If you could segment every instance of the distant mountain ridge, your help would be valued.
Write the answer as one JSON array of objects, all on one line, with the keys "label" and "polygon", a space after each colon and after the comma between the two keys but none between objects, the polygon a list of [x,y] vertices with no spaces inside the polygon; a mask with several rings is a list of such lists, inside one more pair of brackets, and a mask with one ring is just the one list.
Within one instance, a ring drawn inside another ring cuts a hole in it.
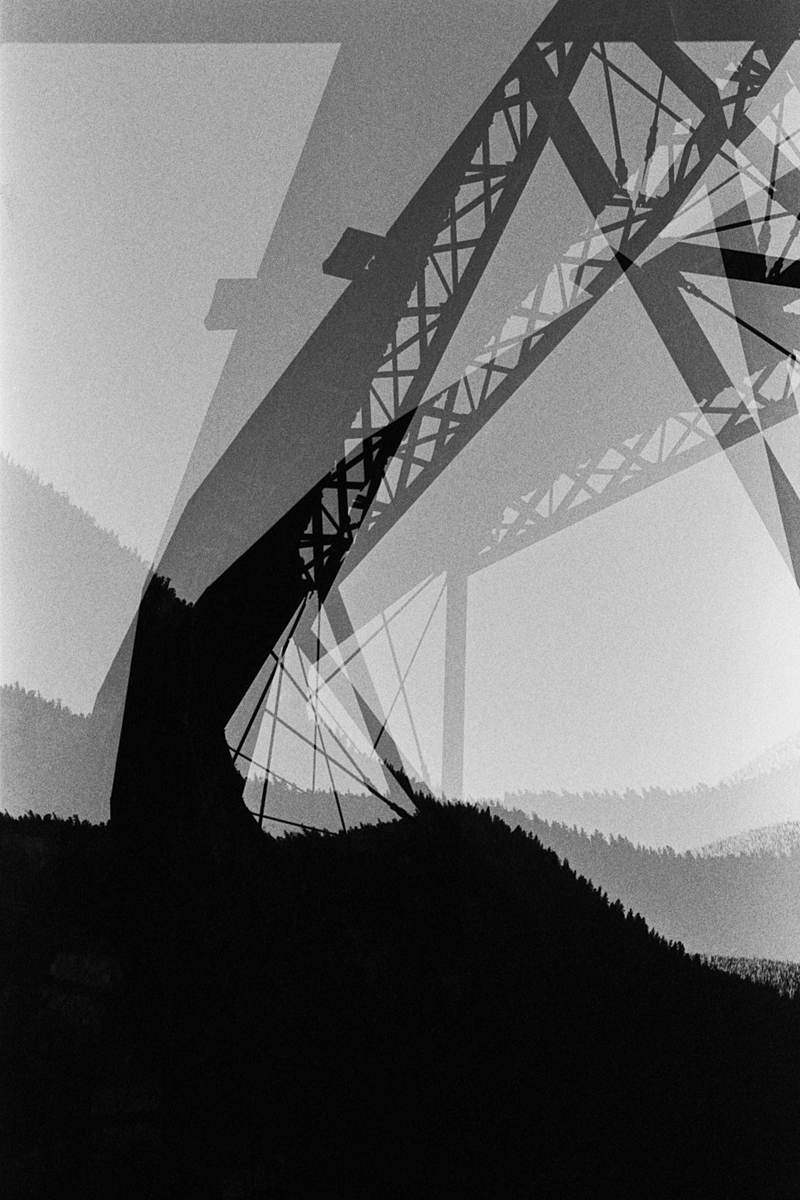
[{"label": "distant mountain ridge", "polygon": [[132,550],[122,546],[116,536],[52,486],[6,456],[0,454],[0,582],[0,627],[3,633],[1,668],[3,684],[18,681],[25,687],[67,705],[75,712],[90,712],[98,690],[137,609],[149,566]]},{"label": "distant mountain ridge", "polygon": [[[76,714],[90,711],[98,690],[134,616],[147,576],[148,565],[66,496],[6,456],[0,455],[0,628],[2,632],[1,681],[64,704]],[[508,794],[505,803],[547,820],[626,837],[645,846],[671,845],[679,851],[708,846],[762,827],[793,822],[800,818],[800,734],[796,734],[754,759],[714,788],[700,787],[689,792],[671,793],[657,789],[620,795],[548,793]],[[48,754],[38,733],[35,754],[17,774],[12,809],[69,812],[104,820],[95,798],[87,809],[76,778],[74,795],[29,786],[34,777],[46,777],[50,768],[40,766]],[[23,754],[24,736],[12,753]]]},{"label": "distant mountain ridge", "polygon": [[[488,809],[507,824],[533,834],[578,872],[645,919],[663,936],[680,941],[693,953],[800,961],[800,822],[789,822],[720,841],[693,853],[646,849],[622,838],[587,833],[493,802]],[[0,721],[2,809],[17,817],[29,810],[103,822],[108,816],[106,796],[98,797],[91,789],[95,721],[17,686],[0,687]],[[291,832],[303,825],[335,831],[341,824],[333,792],[310,792],[277,783],[271,785],[266,800],[267,827],[272,833]],[[392,819],[390,812],[372,796],[341,793],[338,798],[347,828]],[[262,785],[254,778],[245,786],[245,804],[257,813],[262,800]]]},{"label": "distant mountain ridge", "polygon": [[[693,850],[728,838],[747,835],[751,830],[798,821],[800,817],[800,760],[786,756],[781,764],[759,773],[751,773],[749,766],[733,777],[712,787],[704,785],[685,791],[673,792],[658,788],[614,794],[610,793],[525,792],[507,793],[502,802],[506,808],[519,809],[542,820],[576,827],[590,833],[597,831],[607,837],[622,836],[634,843],[653,848],[668,846],[679,852]],[[773,752],[769,750],[762,760],[768,761]],[[720,838],[720,830],[728,831]]]},{"label": "distant mountain ridge", "polygon": [[14,684],[0,686],[0,807],[3,812],[18,817],[29,811],[43,815],[50,813],[62,818],[76,816],[96,822],[107,819],[108,814],[87,787],[87,764],[91,761],[93,726],[92,718],[72,711],[60,702],[46,700],[39,694]]},{"label": "distant mountain ridge", "polygon": [[[779,854],[762,845],[762,839],[754,836],[752,848],[702,855],[696,852],[675,853],[672,849],[655,850],[633,845],[628,839],[586,833],[494,802],[480,805],[512,827],[530,833],[615,901],[643,915],[649,925],[665,937],[680,941],[692,952],[715,956],[800,962],[800,841]],[[274,836],[304,825],[336,831],[341,825],[333,792],[308,792],[277,783],[270,786],[266,801],[267,828]],[[393,818],[374,798],[341,793],[338,799],[347,827]],[[245,788],[245,803],[255,812],[260,808],[260,785],[254,779]]]},{"label": "distant mountain ridge", "polygon": [[718,857],[728,855],[757,854],[786,855],[791,854],[800,849],[800,821],[789,821],[748,831],[748,832],[714,842],[693,851],[699,857]]},{"label": "distant mountain ridge", "polygon": [[[793,854],[800,846],[800,821],[787,819],[765,824],[762,816],[770,811],[796,813],[800,786],[798,764],[792,763],[756,778],[675,795],[654,789],[646,793],[574,795],[555,793],[474,801],[500,812],[524,816],[546,844],[556,846],[543,835],[548,828],[559,829],[593,844],[625,841],[643,854],[659,846],[698,858]],[[16,683],[0,686],[0,803],[5,811],[19,816],[28,811],[100,821],[108,818],[107,795],[94,794],[92,764],[102,746],[94,746],[95,721]],[[277,783],[270,785],[266,808],[277,820],[269,826],[274,833],[298,823],[334,830],[341,825],[333,792],[313,792]],[[344,792],[339,797],[347,826],[386,819],[387,809],[372,797]],[[261,803],[261,783],[255,778],[246,785],[245,802],[257,812]],[[724,838],[708,838],[707,831],[729,823],[733,816],[745,828]],[[676,828],[684,832],[679,845],[674,845]]]},{"label": "distant mountain ridge", "polygon": [[76,504],[67,493],[56,489],[52,483],[45,482],[36,470],[27,468],[13,459],[10,455],[0,452],[0,463],[3,471],[7,471],[10,476],[17,475],[17,479],[44,491],[55,504],[64,506],[104,536],[109,539],[126,554],[133,556],[146,568],[147,565],[135,548],[122,543],[112,529],[101,525],[89,511]]},{"label": "distant mountain ridge", "polygon": [[744,781],[800,762],[800,731],[773,746],[751,760],[738,770],[720,781],[721,785],[729,785]]}]

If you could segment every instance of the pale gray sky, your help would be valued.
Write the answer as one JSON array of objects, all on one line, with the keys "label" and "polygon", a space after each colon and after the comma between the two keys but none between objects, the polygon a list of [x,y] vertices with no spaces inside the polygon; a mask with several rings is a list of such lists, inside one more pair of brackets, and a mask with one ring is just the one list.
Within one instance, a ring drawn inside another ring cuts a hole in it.
[{"label": "pale gray sky", "polygon": [[[718,781],[733,763],[749,761],[758,747],[774,744],[800,727],[800,600],[796,584],[725,456],[721,453],[472,578],[465,780],[475,796],[496,790],[501,777],[506,788],[620,789],[657,783],[673,789]],[[484,742],[494,747],[491,771],[476,748]],[[525,694],[525,707],[502,700]]]},{"label": "pale gray sky", "polygon": [[337,46],[177,45],[6,46],[2,46],[2,320],[2,444],[6,452],[64,492],[148,559],[153,556],[233,338],[229,332],[208,333],[203,324],[219,275],[254,275],[277,217],[337,52]]}]

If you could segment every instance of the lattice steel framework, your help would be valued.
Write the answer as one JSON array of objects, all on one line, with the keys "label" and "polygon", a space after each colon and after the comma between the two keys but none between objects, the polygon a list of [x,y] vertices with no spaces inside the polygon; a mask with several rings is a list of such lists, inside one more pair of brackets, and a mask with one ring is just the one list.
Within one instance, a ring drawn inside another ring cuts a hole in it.
[{"label": "lattice steel framework", "polygon": [[[324,601],[336,578],[351,570],[622,276],[627,275],[683,373],[700,408],[683,422],[703,442],[708,427],[724,447],[731,422],[729,408],[721,429],[713,426],[729,379],[698,326],[688,352],[662,317],[665,291],[698,289],[681,271],[721,273],[726,279],[796,286],[797,261],[768,256],[765,247],[677,245],[671,255],[654,252],[705,179],[719,193],[746,178],[763,189],[770,208],[756,221],[749,212],[737,228],[759,228],[792,211],[791,179],[757,171],[739,149],[756,130],[748,112],[798,32],[779,4],[775,21],[760,12],[737,16],[729,29],[722,11],[717,38],[745,37],[750,45],[725,79],[715,82],[680,45],[681,29],[644,17],[642,5],[600,7],[589,17],[562,0],[528,43],[384,238],[349,229],[324,265],[327,271],[352,281],[310,340],[192,498],[170,546],[192,546],[203,587],[187,618],[194,661],[204,664],[192,677],[191,717],[212,741],[219,738],[269,656],[282,665],[291,634],[307,648],[313,639],[311,594]],[[557,150],[595,223],[505,322],[497,341],[449,386],[428,395],[433,377],[547,144]],[[185,707],[171,729],[164,706],[152,713],[148,703],[156,678],[151,648],[135,650],[112,805],[123,815],[138,803],[128,776],[142,763],[142,749],[187,736]],[[596,71],[612,137],[603,147],[590,135],[571,98],[576,84]],[[587,504],[637,467],[626,452],[609,480],[600,460],[568,476]],[[617,88],[633,90],[648,115],[645,143],[621,121]],[[276,447],[267,436],[270,408],[296,409],[289,443]],[[396,751],[369,696],[358,700],[371,735],[379,731],[390,759]],[[614,41],[635,43],[637,68],[618,62]],[[547,521],[561,506],[554,481],[539,516]],[[252,597],[272,580],[267,608]],[[193,737],[190,758],[203,757],[205,743]],[[794,352],[773,341],[772,349],[796,362]],[[490,536],[490,551],[504,542],[497,526]],[[253,541],[252,530],[261,519],[265,532]],[[182,788],[200,780],[195,766]],[[515,522],[533,497],[520,501]],[[143,605],[139,633],[150,619]],[[300,487],[308,475],[323,482]]]},{"label": "lattice steel framework", "polygon": [[[413,502],[415,481],[423,489],[450,458],[447,448],[461,426],[478,432],[478,410],[537,344],[528,327],[540,331],[592,296],[583,285],[587,267],[598,273],[613,259],[608,233],[619,232],[617,249],[628,250],[640,207],[646,214],[683,179],[688,122],[664,103],[666,72],[662,71],[655,98],[615,65],[604,46],[593,49],[606,77],[616,152],[616,181],[631,179],[613,112],[612,71],[649,98],[655,110],[643,156],[642,187],[615,192],[613,202],[627,208],[625,223],[598,221],[591,235],[575,245],[551,271],[534,310],[536,288],[506,320],[492,347],[482,353],[462,377],[417,405],[412,426],[379,492],[353,563],[365,553],[375,535]],[[736,390],[731,379],[718,395],[704,394],[709,373],[699,379],[685,368],[686,354],[677,362],[698,403],[694,410],[677,412],[648,434],[639,432],[562,473],[548,485],[536,486],[509,504],[477,555],[473,570],[519,550],[717,450],[727,449],[760,432],[763,424],[772,426],[796,414],[797,355],[733,312],[726,313],[761,342],[761,361],[750,382],[766,371],[772,393],[758,397]],[[776,132],[771,177],[758,179],[767,204],[763,220],[746,211],[724,212],[694,236],[717,235],[717,246],[675,243],[643,269],[658,291],[658,304],[665,319],[682,293],[698,296],[719,309],[682,271],[791,288],[797,284],[797,261],[788,257],[800,227],[798,216],[777,206],[796,182],[797,172],[777,177],[780,137]],[[414,377],[426,345],[426,331],[419,325],[399,344],[395,337],[371,389],[371,419],[386,419],[402,408],[403,390]],[[745,102],[763,78],[753,47],[723,89],[722,104],[747,133]],[[663,192],[645,182],[658,148],[657,130],[661,115],[676,120],[683,144],[673,147],[662,174]],[[784,238],[784,253],[766,258],[763,229],[776,216],[792,219]],[[724,152],[718,157],[736,168],[717,189],[738,180],[758,178],[760,172],[740,154],[737,162]],[[746,229],[753,243],[747,250],[724,246],[724,233]],[[463,205],[471,212],[482,200],[485,212],[491,204],[486,173],[481,194]],[[786,368],[777,395],[774,377],[774,350]],[[452,254],[457,238],[451,227],[441,235]],[[519,129],[506,113],[515,149],[520,149]],[[438,242],[426,263],[426,273],[437,269]],[[702,333],[698,328],[686,348],[690,358]],[[432,290],[424,275],[413,299]],[[434,329],[438,306],[429,305],[429,319]],[[417,357],[410,366],[400,357],[413,351]],[[363,410],[354,421],[354,430],[364,424]],[[420,321],[419,305],[408,314]],[[717,358],[716,379],[725,372]],[[651,315],[659,327],[658,307]]]}]

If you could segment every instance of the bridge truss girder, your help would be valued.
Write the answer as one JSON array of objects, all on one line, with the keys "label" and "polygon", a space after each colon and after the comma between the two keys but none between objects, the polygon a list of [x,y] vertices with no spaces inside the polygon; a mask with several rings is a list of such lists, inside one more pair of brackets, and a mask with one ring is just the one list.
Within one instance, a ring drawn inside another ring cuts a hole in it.
[{"label": "bridge truss girder", "polygon": [[[212,741],[218,765],[221,730],[313,592],[322,601],[333,580],[361,560],[506,401],[625,273],[630,279],[718,158],[728,156],[754,132],[747,111],[792,41],[766,22],[722,91],[675,41],[638,27],[636,43],[661,76],[656,94],[637,84],[653,114],[639,178],[624,154],[615,117],[609,46],[565,27],[556,38],[550,34],[562,2],[518,57],[384,238],[349,236],[327,264],[353,281],[190,501],[159,568],[194,605],[158,630],[157,604],[145,601],[140,611],[112,802],[116,823],[140,825],[142,763],[148,758],[162,766],[171,743],[183,740],[180,772],[169,776],[169,786],[185,793],[220,786],[225,771],[197,772]],[[481,365],[477,389],[466,375],[433,397],[426,390],[545,146],[552,141],[595,221],[595,232],[573,269],[571,294],[556,315],[540,314],[505,356],[490,354]],[[603,156],[575,110],[569,96],[590,59],[602,65],[614,137],[614,154]],[[653,188],[645,184],[669,110],[663,97],[668,84],[701,115],[695,123],[682,119],[669,142],[667,167]],[[349,485],[351,464],[363,466],[359,487]],[[152,705],[155,691],[168,703]]]}]

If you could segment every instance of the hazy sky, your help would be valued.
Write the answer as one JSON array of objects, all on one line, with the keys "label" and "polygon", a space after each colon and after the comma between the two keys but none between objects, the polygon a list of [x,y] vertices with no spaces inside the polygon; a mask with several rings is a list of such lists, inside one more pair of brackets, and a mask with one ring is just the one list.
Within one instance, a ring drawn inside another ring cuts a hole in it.
[{"label": "hazy sky", "polygon": [[[747,761],[756,747],[780,741],[800,727],[800,601],[794,581],[724,455],[718,455],[472,578],[471,593],[466,778],[475,795],[485,794],[500,774],[509,790],[528,786],[617,789],[656,781],[675,788],[719,780],[734,763]],[[497,749],[491,771],[477,748],[484,741]],[[526,707],[496,703],[505,690],[508,696],[528,695]],[[491,636],[494,654],[478,653]]]},{"label": "hazy sky", "polygon": [[[17,46],[2,47],[2,251],[4,280],[2,321],[3,449],[51,482],[146,556],[155,552],[233,338],[203,327],[217,278],[256,275],[336,56],[337,46]],[[466,788],[478,795],[518,787],[680,786],[717,779],[800,727],[800,600],[787,568],[723,455],[476,576],[470,586]],[[413,685],[425,727],[426,753],[435,774],[439,732],[436,697],[441,664],[441,628],[432,627],[432,654],[420,661]],[[469,486],[469,470],[503,469],[503,437],[526,428],[518,413],[490,427],[454,471],[452,487]],[[625,364],[602,355],[604,380],[620,365],[634,412],[640,380],[658,374],[655,359],[636,363],[636,341],[628,339]],[[471,115],[469,110],[444,117],[439,137]],[[397,643],[400,655],[411,655],[414,621]],[[595,384],[597,405],[609,402],[611,383]],[[411,181],[394,178],[392,193],[411,195]],[[369,204],[380,210],[380,172]]]},{"label": "hazy sky", "polygon": [[33,468],[147,558],[152,558],[233,338],[229,332],[207,332],[203,325],[218,276],[256,273],[336,55],[337,46],[2,46],[2,326],[3,448],[19,462]]}]

